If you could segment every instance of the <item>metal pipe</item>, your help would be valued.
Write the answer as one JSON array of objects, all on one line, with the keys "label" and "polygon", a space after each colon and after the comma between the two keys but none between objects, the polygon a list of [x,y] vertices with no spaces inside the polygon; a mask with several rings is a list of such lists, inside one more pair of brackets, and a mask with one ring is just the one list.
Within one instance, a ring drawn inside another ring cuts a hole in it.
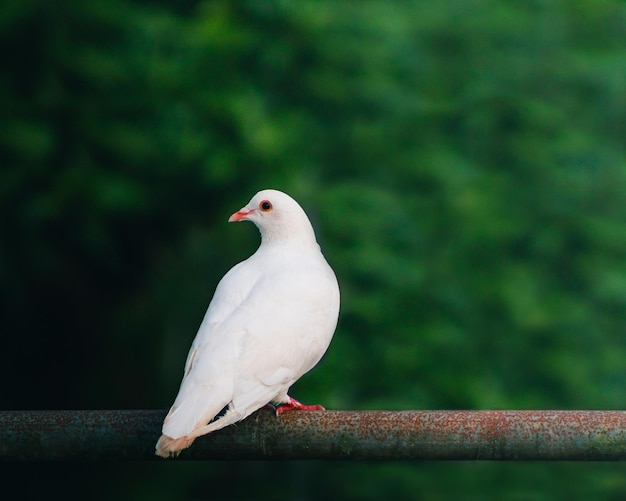
[{"label": "metal pipe", "polygon": [[[555,460],[614,461],[626,459],[626,411],[318,411],[314,412],[290,411],[276,417],[272,411],[261,410],[240,423],[200,438],[180,455],[178,459],[211,460],[292,460],[296,459],[371,460]],[[0,461],[135,460],[161,460],[154,457],[154,447],[166,412],[161,410],[83,410],[79,411],[0,411]]]}]

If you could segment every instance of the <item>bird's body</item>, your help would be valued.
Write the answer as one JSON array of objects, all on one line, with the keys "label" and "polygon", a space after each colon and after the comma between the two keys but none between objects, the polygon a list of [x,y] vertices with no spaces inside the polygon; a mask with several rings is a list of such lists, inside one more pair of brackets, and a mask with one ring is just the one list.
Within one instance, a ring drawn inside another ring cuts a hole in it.
[{"label": "bird's body", "polygon": [[192,443],[195,438],[241,420],[268,403],[307,408],[290,398],[287,392],[292,384],[317,364],[327,349],[336,326],[339,309],[339,290],[334,273],[322,255],[307,216],[297,203],[286,194],[273,190],[264,190],[253,197],[249,204],[231,217],[230,221],[251,220],[259,227],[262,237],[261,246],[251,257],[232,268],[219,283],[189,353],[179,393],[163,424],[163,434],[157,443],[156,454],[165,457],[175,455]]}]

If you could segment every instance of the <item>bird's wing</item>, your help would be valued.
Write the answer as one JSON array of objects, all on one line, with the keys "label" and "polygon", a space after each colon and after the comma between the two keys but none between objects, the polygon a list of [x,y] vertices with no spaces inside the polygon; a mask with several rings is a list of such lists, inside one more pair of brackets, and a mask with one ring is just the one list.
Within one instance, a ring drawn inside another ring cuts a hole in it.
[{"label": "bird's wing", "polygon": [[[236,343],[209,343],[195,347],[190,366],[182,381],[178,394],[163,424],[163,434],[173,438],[179,438],[187,435],[199,426],[204,425],[220,412],[231,401],[234,362],[236,358]],[[236,333],[232,338],[238,337]]]},{"label": "bird's wing", "polygon": [[215,292],[196,335],[193,341],[186,360],[184,372],[184,377],[188,374],[198,354],[198,347],[207,343],[211,338],[217,327],[237,309],[249,294],[254,285],[259,278],[260,272],[259,268],[251,258],[236,265],[227,272],[217,285]]},{"label": "bird's wing", "polygon": [[212,419],[229,401],[232,389],[229,384],[232,379],[232,371],[237,354],[237,341],[244,333],[234,333],[223,328],[225,322],[241,304],[258,279],[258,267],[246,260],[233,267],[220,281],[187,356],[183,377],[178,394],[164,421],[163,433],[174,438],[185,436],[208,414]]}]

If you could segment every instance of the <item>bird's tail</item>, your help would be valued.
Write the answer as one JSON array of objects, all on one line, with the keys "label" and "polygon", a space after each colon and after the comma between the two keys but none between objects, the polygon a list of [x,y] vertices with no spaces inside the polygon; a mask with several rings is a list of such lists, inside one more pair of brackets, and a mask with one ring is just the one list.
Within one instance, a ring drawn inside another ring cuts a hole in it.
[{"label": "bird's tail", "polygon": [[172,438],[166,435],[161,435],[156,445],[155,455],[165,458],[178,456],[182,450],[189,447],[193,442],[196,437],[194,436],[185,436],[175,439]]},{"label": "bird's tail", "polygon": [[189,447],[196,438],[220,429],[237,422],[243,419],[256,410],[258,407],[250,407],[243,412],[233,411],[228,411],[222,416],[206,425],[197,425],[192,432],[182,437],[174,439],[164,434],[162,434],[157,443],[155,454],[164,458],[173,457],[178,456],[182,450]]}]

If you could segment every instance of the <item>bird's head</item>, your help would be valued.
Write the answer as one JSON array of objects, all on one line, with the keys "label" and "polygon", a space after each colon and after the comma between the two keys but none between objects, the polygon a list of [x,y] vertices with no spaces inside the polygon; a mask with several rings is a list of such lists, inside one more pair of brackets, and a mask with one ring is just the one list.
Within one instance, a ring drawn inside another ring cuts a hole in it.
[{"label": "bird's head", "polygon": [[286,239],[295,241],[299,239],[307,241],[312,240],[315,244],[315,236],[307,215],[298,203],[288,195],[278,190],[268,189],[257,192],[248,203],[238,211],[232,214],[228,220],[229,222],[252,221],[260,230],[263,242],[267,242]]}]

